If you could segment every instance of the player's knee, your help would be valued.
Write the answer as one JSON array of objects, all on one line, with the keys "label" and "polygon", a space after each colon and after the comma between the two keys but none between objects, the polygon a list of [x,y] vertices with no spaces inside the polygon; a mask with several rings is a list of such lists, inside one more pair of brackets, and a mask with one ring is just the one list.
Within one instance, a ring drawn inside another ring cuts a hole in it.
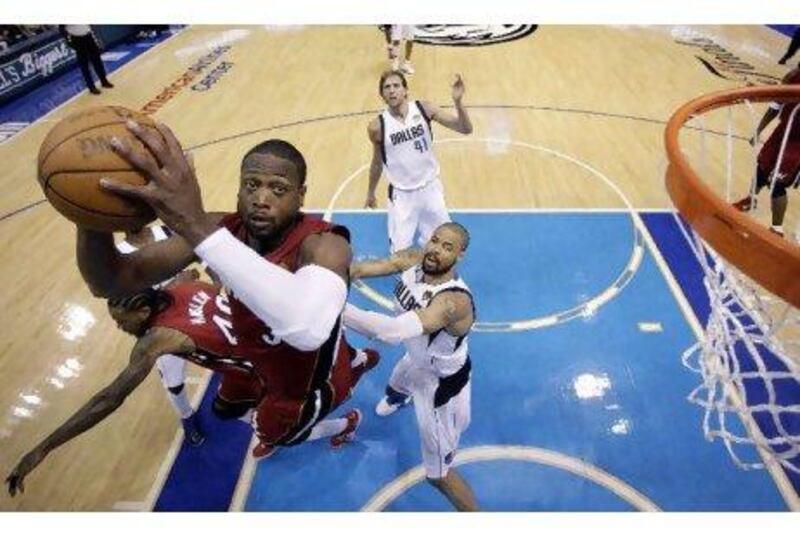
[{"label": "player's knee", "polygon": [[250,402],[230,402],[217,396],[214,399],[212,403],[212,412],[219,418],[225,420],[236,419],[245,415],[252,406]]},{"label": "player's knee", "polygon": [[182,382],[180,385],[168,387],[167,390],[173,395],[178,395],[182,393],[185,387],[185,386]]},{"label": "player's knee", "polygon": [[775,199],[779,199],[785,197],[787,193],[786,192],[786,186],[781,180],[777,180],[774,187],[771,193],[771,198]]}]

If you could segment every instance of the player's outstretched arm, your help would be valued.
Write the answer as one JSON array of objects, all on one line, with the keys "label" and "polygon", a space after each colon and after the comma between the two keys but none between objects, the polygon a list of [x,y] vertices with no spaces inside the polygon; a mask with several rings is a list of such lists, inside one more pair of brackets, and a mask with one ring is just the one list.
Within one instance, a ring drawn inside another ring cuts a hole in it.
[{"label": "player's outstretched arm", "polygon": [[93,427],[119,408],[127,397],[137,388],[149,373],[158,357],[165,353],[180,353],[193,349],[193,343],[184,335],[176,331],[162,328],[156,328],[137,341],[133,349],[129,364],[110,385],[99,392],[57,429],[22,458],[5,480],[9,493],[12,497],[18,492],[24,492],[24,481],[27,475],[40,464],[51,451]]},{"label": "player's outstretched arm", "polygon": [[421,261],[423,253],[420,249],[413,248],[409,248],[394,253],[388,258],[353,263],[350,267],[350,275],[351,279],[356,279],[385,276],[398,273],[408,269]]},{"label": "player's outstretched arm", "polygon": [[429,102],[421,102],[425,111],[431,119],[447,128],[462,134],[471,134],[473,130],[473,126],[466,108],[463,104],[463,96],[465,92],[465,86],[460,74],[456,74],[452,87],[452,96],[456,112],[456,116],[450,113]]},{"label": "player's outstretched arm", "polygon": [[177,234],[163,241],[152,243],[130,254],[121,254],[115,246],[112,234],[98,232],[78,227],[76,253],[79,270],[93,294],[98,297],[113,298],[127,295],[147,288],[173,276],[182,270],[195,259],[194,252],[185,240]]},{"label": "player's outstretched arm", "polygon": [[443,328],[456,335],[463,335],[469,330],[473,319],[472,305],[469,295],[462,292],[448,291],[438,294],[427,308],[410,311],[394,317],[371,311],[366,311],[348,303],[345,307],[344,319],[345,325],[369,337],[391,344],[397,344],[423,334],[430,334]]}]

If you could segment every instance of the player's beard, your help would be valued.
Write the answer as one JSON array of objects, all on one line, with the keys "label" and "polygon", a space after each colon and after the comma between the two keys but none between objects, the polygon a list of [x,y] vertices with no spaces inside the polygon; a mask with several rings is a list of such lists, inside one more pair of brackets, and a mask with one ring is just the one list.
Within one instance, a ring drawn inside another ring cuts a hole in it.
[{"label": "player's beard", "polygon": [[448,264],[443,263],[441,259],[434,259],[428,255],[424,255],[422,263],[422,267],[423,273],[427,275],[436,276],[444,274],[452,268],[453,264],[452,262]]}]

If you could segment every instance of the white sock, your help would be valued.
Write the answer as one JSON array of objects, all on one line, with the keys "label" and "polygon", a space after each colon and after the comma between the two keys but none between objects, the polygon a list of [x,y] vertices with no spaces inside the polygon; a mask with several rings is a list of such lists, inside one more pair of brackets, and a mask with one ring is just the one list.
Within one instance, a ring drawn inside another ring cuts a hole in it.
[{"label": "white sock", "polygon": [[356,350],[356,355],[351,362],[351,368],[355,368],[367,362],[367,357],[366,353],[362,350]]},{"label": "white sock", "polygon": [[237,419],[238,420],[247,424],[251,426],[253,419],[254,408],[250,408],[242,416]]},{"label": "white sock", "polygon": [[191,406],[187,396],[185,387],[181,392],[177,394],[167,391],[169,400],[182,420],[189,417],[195,412]]},{"label": "white sock", "polygon": [[340,433],[346,429],[348,421],[345,417],[329,420],[324,420],[317,423],[313,428],[307,440],[311,441],[332,436]]}]

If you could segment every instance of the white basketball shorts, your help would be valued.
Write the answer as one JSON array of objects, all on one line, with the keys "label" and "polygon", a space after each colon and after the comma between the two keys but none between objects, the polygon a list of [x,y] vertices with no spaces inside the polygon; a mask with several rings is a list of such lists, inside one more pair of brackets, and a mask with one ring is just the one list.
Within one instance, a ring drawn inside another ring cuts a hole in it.
[{"label": "white basketball shorts", "polygon": [[442,182],[437,178],[420,188],[413,190],[401,190],[390,186],[389,202],[387,203],[388,231],[391,253],[410,247],[414,245],[414,238],[418,233],[417,246],[423,247],[438,226],[451,220],[446,207]]},{"label": "white basketball shorts", "polygon": [[399,392],[412,396],[421,442],[423,464],[427,478],[440,479],[446,476],[455,457],[461,433],[466,430],[470,422],[471,382],[469,382],[454,396],[438,408],[434,408],[434,397],[439,384],[439,377],[429,368],[420,368],[407,354],[396,364],[389,381],[389,385]]}]

